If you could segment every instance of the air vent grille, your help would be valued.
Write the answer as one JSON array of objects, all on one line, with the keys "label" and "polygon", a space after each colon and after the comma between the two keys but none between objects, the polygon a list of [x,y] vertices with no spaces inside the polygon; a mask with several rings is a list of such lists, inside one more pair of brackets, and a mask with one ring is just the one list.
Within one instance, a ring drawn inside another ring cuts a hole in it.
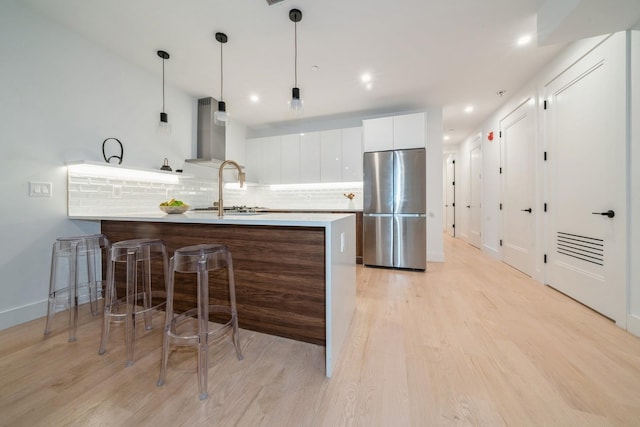
[{"label": "air vent grille", "polygon": [[604,241],[600,239],[568,233],[558,232],[557,235],[557,252],[564,255],[597,265],[604,266]]}]

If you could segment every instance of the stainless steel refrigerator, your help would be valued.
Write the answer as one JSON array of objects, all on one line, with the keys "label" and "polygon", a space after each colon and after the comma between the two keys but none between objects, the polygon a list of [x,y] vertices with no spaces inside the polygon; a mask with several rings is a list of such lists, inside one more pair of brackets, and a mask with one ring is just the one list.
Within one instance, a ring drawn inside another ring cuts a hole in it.
[{"label": "stainless steel refrigerator", "polygon": [[363,165],[364,179],[363,219],[364,237],[363,263],[367,265],[422,270],[426,269],[426,167],[425,148],[364,153]]}]

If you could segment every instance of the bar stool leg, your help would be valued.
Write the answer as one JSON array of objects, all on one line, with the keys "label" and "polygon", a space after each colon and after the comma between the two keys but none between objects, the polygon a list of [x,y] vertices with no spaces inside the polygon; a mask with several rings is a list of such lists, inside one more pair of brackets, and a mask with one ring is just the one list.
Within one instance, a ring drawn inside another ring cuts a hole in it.
[{"label": "bar stool leg", "polygon": [[49,335],[55,313],[55,282],[57,271],[57,262],[56,251],[58,243],[56,242],[53,246],[52,253],[50,275],[50,288],[49,293],[48,306],[47,319],[45,328],[44,335]]},{"label": "bar stool leg", "polygon": [[101,251],[100,243],[98,243],[98,247],[96,248],[93,241],[87,242],[86,253],[87,275],[90,307],[92,315],[94,316],[98,314],[98,294],[97,271],[96,250]]},{"label": "bar stool leg", "polygon": [[[150,249],[145,247],[145,256],[146,260],[144,263],[144,270],[142,276],[143,303],[145,311],[146,310],[153,306],[152,305],[152,284],[151,272]],[[144,312],[145,330],[152,330],[152,314],[151,310]]]},{"label": "bar stool leg", "polygon": [[[115,286],[115,263],[110,261],[107,268],[107,285],[105,289],[104,304],[104,311],[100,347],[98,353],[99,355],[103,355],[106,351],[106,346],[110,329],[110,322],[108,314],[112,312],[114,305],[117,302]],[[109,254],[109,258],[111,258],[111,254]]]},{"label": "bar stool leg", "polygon": [[233,333],[232,337],[238,360],[242,360],[243,356],[241,350],[239,334],[239,329],[237,312],[235,294],[235,282],[233,270],[233,264],[231,255],[227,253],[227,263],[228,277],[230,297],[230,301]]},{"label": "bar stool leg", "polygon": [[[166,371],[168,362],[169,346],[168,331],[172,328],[173,312],[173,302],[174,280],[173,274],[168,277],[166,287],[167,296],[166,300],[165,325],[163,335],[163,343],[161,361],[161,366],[159,378],[156,385],[163,386],[166,376]],[[174,272],[174,260],[173,256],[170,260],[169,271]]]},{"label": "bar stool leg", "polygon": [[74,242],[70,249],[69,266],[69,337],[68,341],[72,342],[76,341],[76,331],[78,320],[78,312],[79,308],[78,303],[77,289],[78,285],[77,278],[77,266],[78,242]]},{"label": "bar stool leg", "polygon": [[200,394],[199,396],[200,400],[205,400],[208,396],[207,386],[208,368],[208,336],[209,304],[208,273],[206,267],[206,258],[203,257],[198,263],[197,279],[198,293],[199,344],[198,347],[198,381]]},{"label": "bar stool leg", "polygon": [[134,347],[136,323],[134,306],[135,304],[135,296],[137,288],[136,249],[132,249],[127,252],[126,293],[126,305],[125,328],[126,365],[131,367],[134,363],[134,355],[135,347]]}]

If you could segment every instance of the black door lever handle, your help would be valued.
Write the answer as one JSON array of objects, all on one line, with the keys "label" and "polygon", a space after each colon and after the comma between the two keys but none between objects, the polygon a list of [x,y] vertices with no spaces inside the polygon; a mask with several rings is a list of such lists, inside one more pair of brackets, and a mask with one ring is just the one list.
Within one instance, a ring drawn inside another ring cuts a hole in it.
[{"label": "black door lever handle", "polygon": [[532,213],[532,208],[527,208],[529,209],[522,209],[521,211],[525,212]]},{"label": "black door lever handle", "polygon": [[467,204],[466,208],[470,208],[472,206],[468,205]]},{"label": "black door lever handle", "polygon": [[605,212],[592,212],[592,214],[597,215],[607,216],[608,218],[612,218],[615,216],[615,212],[613,210],[609,210]]}]

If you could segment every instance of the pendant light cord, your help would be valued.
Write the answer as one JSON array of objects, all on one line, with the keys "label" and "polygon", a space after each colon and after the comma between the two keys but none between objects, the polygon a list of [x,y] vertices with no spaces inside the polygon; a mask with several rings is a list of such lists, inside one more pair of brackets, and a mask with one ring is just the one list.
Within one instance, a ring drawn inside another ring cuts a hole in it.
[{"label": "pendant light cord", "polygon": [[297,22],[294,22],[294,51],[295,49],[294,56],[294,86],[297,87],[297,36]]},{"label": "pendant light cord", "polygon": [[221,75],[220,96],[220,101],[223,101],[223,47],[223,43],[220,43],[220,55],[221,59],[220,63]]},{"label": "pendant light cord", "polygon": [[162,111],[164,114],[165,110],[165,60],[163,57],[162,62],[162,92],[163,106]]}]

